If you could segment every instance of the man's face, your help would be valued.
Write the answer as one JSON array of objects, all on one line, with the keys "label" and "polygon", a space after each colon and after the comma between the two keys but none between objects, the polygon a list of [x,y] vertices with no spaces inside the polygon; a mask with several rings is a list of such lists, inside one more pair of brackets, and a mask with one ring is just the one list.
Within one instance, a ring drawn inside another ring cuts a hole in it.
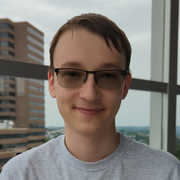
[{"label": "man's face", "polygon": [[[126,77],[120,89],[114,90],[110,90],[100,89],[95,82],[93,74],[88,74],[88,78],[84,85],[79,88],[67,88],[61,87],[58,83],[56,74],[48,73],[49,83],[49,88],[51,96],[57,100],[57,104],[60,112],[65,122],[66,131],[75,131],[81,134],[91,134],[98,131],[105,131],[109,129],[114,129],[115,123],[115,117],[119,109],[122,99],[124,99],[127,93],[131,79],[130,75]],[[54,54],[54,68],[72,68],[85,70],[89,71],[108,70],[125,70],[125,57],[124,53],[119,53],[112,45],[110,50],[103,38],[84,29],[79,29],[73,31],[69,30],[63,33],[58,42],[55,49]]]}]

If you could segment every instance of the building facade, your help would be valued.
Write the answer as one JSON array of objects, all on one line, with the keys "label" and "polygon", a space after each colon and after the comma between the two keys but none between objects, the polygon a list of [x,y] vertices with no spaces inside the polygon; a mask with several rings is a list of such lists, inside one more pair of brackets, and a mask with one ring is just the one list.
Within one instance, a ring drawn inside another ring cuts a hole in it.
[{"label": "building facade", "polygon": [[[5,76],[0,74],[0,171],[2,165],[11,157],[18,153],[39,145],[45,142],[45,127],[44,96],[44,80],[31,79],[16,77]],[[44,63],[43,33],[39,30],[27,22],[13,22],[8,19],[0,19],[0,59],[30,63],[39,64],[43,65]],[[7,121],[9,123],[7,126]]]}]

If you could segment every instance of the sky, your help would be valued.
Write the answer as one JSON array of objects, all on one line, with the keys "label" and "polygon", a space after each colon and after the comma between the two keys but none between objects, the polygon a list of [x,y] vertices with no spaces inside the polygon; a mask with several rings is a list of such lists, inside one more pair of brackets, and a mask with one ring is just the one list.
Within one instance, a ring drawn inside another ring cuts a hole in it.
[{"label": "sky", "polygon": [[[130,68],[132,72],[133,78],[150,79],[150,69],[151,47],[151,0],[78,0],[33,0],[29,1],[23,0],[0,0],[0,18],[8,18],[14,22],[23,21],[27,21],[44,33],[44,53],[45,65],[49,65],[49,45],[54,35],[61,26],[69,19],[77,15],[85,13],[96,13],[104,15],[115,22],[126,34],[132,46],[132,55]],[[127,97],[123,102],[116,118],[116,126],[149,126],[150,114],[150,92],[130,90]],[[64,126],[63,120],[58,111],[55,99],[52,99],[48,91],[48,83],[46,80],[45,85],[45,104],[46,126]],[[180,98],[178,98],[178,107],[180,107]]]}]

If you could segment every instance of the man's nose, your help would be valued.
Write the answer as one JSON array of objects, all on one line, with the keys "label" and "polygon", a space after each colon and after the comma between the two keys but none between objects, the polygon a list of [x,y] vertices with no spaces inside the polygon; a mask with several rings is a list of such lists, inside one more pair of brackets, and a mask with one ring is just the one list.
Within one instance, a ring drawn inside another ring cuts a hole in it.
[{"label": "man's nose", "polygon": [[89,73],[87,76],[86,80],[84,84],[81,88],[79,93],[80,97],[88,101],[95,101],[99,99],[100,99],[101,96],[99,88],[97,84],[96,83],[95,78],[93,73]]}]

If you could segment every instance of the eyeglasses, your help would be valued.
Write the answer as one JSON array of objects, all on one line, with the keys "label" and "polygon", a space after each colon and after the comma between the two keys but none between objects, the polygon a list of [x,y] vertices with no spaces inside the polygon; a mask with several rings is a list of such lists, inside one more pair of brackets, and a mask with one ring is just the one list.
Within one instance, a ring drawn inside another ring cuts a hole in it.
[{"label": "eyeglasses", "polygon": [[58,68],[54,70],[57,76],[58,82],[58,83],[61,87],[68,88],[79,88],[83,86],[83,85],[86,81],[90,73],[94,74],[94,78],[95,82],[100,89],[110,90],[114,90],[119,89],[122,85],[124,79],[128,73],[127,71],[119,70],[107,70],[91,71],[87,71],[79,69],[65,68]]}]

